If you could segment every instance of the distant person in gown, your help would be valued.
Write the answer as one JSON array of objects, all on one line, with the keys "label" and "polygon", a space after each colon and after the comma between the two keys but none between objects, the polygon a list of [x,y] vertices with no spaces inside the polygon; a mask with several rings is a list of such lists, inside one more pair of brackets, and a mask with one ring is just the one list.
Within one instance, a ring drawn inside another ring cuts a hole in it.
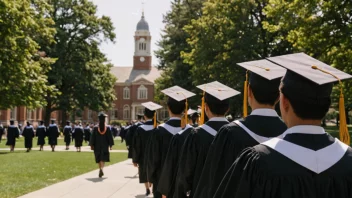
[{"label": "distant person in gown", "polygon": [[85,143],[88,143],[89,144],[91,133],[91,129],[89,123],[86,123],[86,127],[84,129],[84,139]]},{"label": "distant person in gown", "polygon": [[55,150],[55,148],[57,144],[57,140],[59,136],[60,133],[59,130],[58,126],[55,124],[55,120],[51,120],[51,123],[48,128],[48,137],[49,145],[51,146],[52,150],[53,153]]},{"label": "distant person in gown", "polygon": [[71,137],[73,129],[72,128],[70,124],[70,121],[66,121],[66,127],[65,125],[63,133],[64,135],[64,141],[66,146],[66,150],[69,150],[69,148],[71,141]]},{"label": "distant person in gown", "polygon": [[81,148],[83,143],[84,130],[81,124],[79,123],[80,124],[76,125],[72,134],[73,137],[75,142],[75,145],[77,152],[81,152]]},{"label": "distant person in gown", "polygon": [[40,145],[40,150],[38,151],[43,151],[43,147],[45,144],[45,137],[47,136],[46,127],[44,125],[44,121],[40,121],[40,125],[37,127],[36,132],[36,136],[38,137],[37,144],[39,147]]},{"label": "distant person in gown", "polygon": [[99,125],[98,125],[94,127],[90,141],[90,145],[92,150],[94,151],[95,159],[96,162],[99,166],[99,178],[100,178],[105,175],[104,174],[103,170],[105,163],[106,162],[110,162],[110,156],[109,149],[112,150],[112,146],[114,145],[113,136],[109,126],[108,128],[105,123],[105,118],[106,120],[107,115],[103,113],[100,113],[98,117],[99,117]]},{"label": "distant person in gown", "polygon": [[10,146],[10,151],[13,152],[14,152],[14,150],[16,143],[16,138],[19,138],[20,131],[18,127],[14,125],[14,121],[12,120],[11,120],[7,130],[7,140],[6,145],[9,146]]},{"label": "distant person in gown", "polygon": [[0,142],[1,144],[2,137],[5,131],[5,129],[2,124],[1,122],[0,124]]},{"label": "distant person in gown", "polygon": [[23,136],[25,140],[24,145],[25,143],[25,148],[27,148],[27,151],[25,152],[30,152],[30,151],[33,146],[34,130],[33,126],[28,122],[27,121],[27,125],[24,129],[22,133],[22,137]]}]

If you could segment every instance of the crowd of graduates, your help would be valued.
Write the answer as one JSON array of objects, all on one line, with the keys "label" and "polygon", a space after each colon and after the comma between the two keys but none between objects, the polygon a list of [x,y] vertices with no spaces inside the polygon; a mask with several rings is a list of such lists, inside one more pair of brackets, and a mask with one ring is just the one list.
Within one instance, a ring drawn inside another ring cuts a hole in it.
[{"label": "crowd of graduates", "polygon": [[[230,106],[230,98],[241,93],[217,81],[197,86],[203,94],[199,123],[189,115],[198,115],[198,113],[190,113],[187,100],[195,94],[177,86],[161,91],[168,96],[167,105],[170,117],[165,123],[158,125],[155,112],[162,106],[152,102],[144,103],[144,123],[138,122],[127,128],[126,141],[130,157],[139,171],[139,182],[145,185],[147,197],[152,192],[155,198],[212,198],[283,198],[348,198],[352,197],[352,150],[349,146],[350,140],[344,111],[340,113],[340,140],[334,138],[325,131],[321,124],[332,103],[331,96],[333,84],[338,81],[341,93],[339,101],[340,112],[344,109],[343,87],[341,81],[352,77],[303,53],[298,53],[237,64],[247,70],[243,94],[244,95],[243,118],[231,122],[225,118]],[[279,102],[281,118],[275,110],[275,107]],[[248,105],[252,111],[248,116]]]}]

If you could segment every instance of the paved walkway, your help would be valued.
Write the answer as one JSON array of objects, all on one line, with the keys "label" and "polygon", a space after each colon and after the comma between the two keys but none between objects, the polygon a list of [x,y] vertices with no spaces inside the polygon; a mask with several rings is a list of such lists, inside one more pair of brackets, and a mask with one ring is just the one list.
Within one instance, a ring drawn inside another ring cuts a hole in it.
[{"label": "paved walkway", "polygon": [[105,176],[102,178],[98,178],[98,170],[93,171],[70,179],[50,186],[45,188],[28,194],[19,198],[145,198],[145,188],[143,184],[139,184],[137,173],[138,173],[138,169],[133,166],[131,160],[127,160],[122,162],[109,166],[104,169]]},{"label": "paved walkway", "polygon": [[[64,152],[76,152],[76,148],[71,146],[70,149],[71,150],[66,150],[66,146],[63,146],[59,145],[55,147],[55,151]],[[82,146],[81,148],[81,152],[93,152],[89,146]],[[110,150],[110,152],[124,153],[129,152],[126,150]],[[44,151],[50,151],[51,153],[51,147],[49,146],[44,146]],[[10,151],[10,148],[0,148],[0,151]],[[17,150],[28,150],[25,148],[15,148],[15,152]],[[32,148],[32,150],[39,150],[39,146],[38,148],[36,147],[37,148]]]}]

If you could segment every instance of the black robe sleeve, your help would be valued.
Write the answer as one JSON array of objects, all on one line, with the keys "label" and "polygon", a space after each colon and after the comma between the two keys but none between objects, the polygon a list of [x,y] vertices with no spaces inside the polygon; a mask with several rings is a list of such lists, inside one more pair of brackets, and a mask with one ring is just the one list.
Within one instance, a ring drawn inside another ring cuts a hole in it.
[{"label": "black robe sleeve", "polygon": [[195,197],[209,198],[213,196],[215,193],[219,184],[220,184],[227,171],[232,165],[238,156],[247,146],[243,145],[239,140],[244,139],[237,135],[242,133],[232,130],[225,126],[220,129],[210,147],[207,155],[206,162],[203,169],[199,182],[198,186],[195,193]]},{"label": "black robe sleeve", "polygon": [[158,186],[158,190],[162,195],[169,196],[169,195],[174,188],[175,179],[177,171],[178,165],[179,155],[181,152],[182,143],[179,139],[178,137],[181,137],[177,134],[175,135],[174,135],[171,141],[167,154],[163,167],[160,178]]},{"label": "black robe sleeve", "polygon": [[158,167],[159,169],[161,162],[161,158],[160,149],[161,147],[160,142],[160,132],[158,128],[157,128],[151,135],[147,150],[147,155],[148,157],[146,161],[147,165],[147,173],[148,181],[152,182],[152,183],[157,181],[158,177],[157,172],[158,174]]},{"label": "black robe sleeve", "polygon": [[191,133],[187,138],[183,146],[182,151],[180,158],[178,170],[176,178],[175,191],[175,196],[173,197],[186,197],[187,193],[192,189],[194,175],[194,171],[196,166],[197,153],[198,151],[196,143],[197,134],[195,133]]},{"label": "black robe sleeve", "polygon": [[108,142],[110,149],[114,144],[114,140],[113,135],[110,129],[107,131],[107,134]]},{"label": "black robe sleeve", "polygon": [[137,163],[137,164],[141,163],[142,147],[142,143],[140,142],[144,141],[141,139],[142,137],[140,133],[144,130],[142,128],[138,127],[135,133],[132,141],[133,141],[132,155],[132,159],[133,163]]},{"label": "black robe sleeve", "polygon": [[96,126],[93,130],[92,134],[90,138],[89,145],[90,143],[90,146],[94,148],[96,141],[96,135],[97,129]]},{"label": "black robe sleeve", "polygon": [[259,155],[254,148],[248,148],[243,151],[239,157],[233,164],[227,172],[222,181],[218,187],[216,192],[213,198],[229,198],[227,197],[236,198],[248,198],[253,197],[251,191],[253,186],[256,182],[257,176],[258,174],[256,162],[259,157]]}]

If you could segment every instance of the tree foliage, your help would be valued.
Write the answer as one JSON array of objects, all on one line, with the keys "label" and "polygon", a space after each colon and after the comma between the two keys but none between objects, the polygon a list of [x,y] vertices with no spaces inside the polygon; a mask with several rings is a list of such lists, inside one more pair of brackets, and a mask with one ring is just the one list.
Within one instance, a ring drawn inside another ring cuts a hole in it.
[{"label": "tree foliage", "polygon": [[49,43],[53,43],[53,36],[56,30],[52,28],[53,22],[47,15],[50,10],[50,6],[45,0],[2,0],[0,3],[0,109],[5,109],[23,105],[32,108],[38,107],[45,103],[45,94],[54,90],[53,86],[48,85],[46,73],[50,68],[50,64],[54,62],[53,59],[42,57],[39,52],[40,47],[38,41]]},{"label": "tree foliage", "polygon": [[46,120],[50,120],[50,112],[57,110],[63,110],[63,119],[65,122],[66,112],[73,112],[77,109],[81,109],[87,107],[93,110],[97,111],[109,108],[115,98],[114,89],[113,89],[116,79],[110,72],[111,64],[106,64],[107,60],[104,54],[100,51],[99,46],[103,41],[114,41],[115,37],[113,25],[109,17],[104,16],[98,17],[96,13],[96,6],[91,2],[87,0],[49,0],[50,4],[54,7],[49,16],[55,21],[55,28],[57,32],[55,36],[55,44],[51,45],[42,46],[42,49],[51,57],[59,59],[52,65],[52,69],[48,73],[49,83],[55,86],[62,93],[57,97],[52,97],[48,93],[46,112]]},{"label": "tree foliage", "polygon": [[[287,32],[288,34],[283,38],[294,45],[295,51],[302,51],[345,72],[352,74],[352,25],[352,1],[344,0],[316,0],[306,1],[270,0],[270,4],[266,7],[266,12],[268,16],[275,18],[275,20],[265,23],[265,27],[271,32]],[[352,80],[344,82],[345,88],[345,102],[348,109],[352,106]],[[339,91],[337,88],[334,93],[335,104],[337,103]]]},{"label": "tree foliage", "polygon": [[[165,96],[159,91],[172,86],[177,85],[196,93],[200,92],[194,86],[190,70],[190,65],[184,62],[184,60],[181,56],[181,52],[190,52],[191,48],[187,42],[189,35],[183,28],[193,20],[199,18],[202,14],[202,3],[206,0],[174,0],[172,3],[172,9],[164,17],[165,28],[163,31],[162,39],[158,43],[160,50],[156,51],[156,56],[160,59],[159,69],[163,70],[162,77],[156,80],[156,100],[160,102]],[[192,97],[189,102],[192,109],[196,108],[199,103],[199,97]]]}]

